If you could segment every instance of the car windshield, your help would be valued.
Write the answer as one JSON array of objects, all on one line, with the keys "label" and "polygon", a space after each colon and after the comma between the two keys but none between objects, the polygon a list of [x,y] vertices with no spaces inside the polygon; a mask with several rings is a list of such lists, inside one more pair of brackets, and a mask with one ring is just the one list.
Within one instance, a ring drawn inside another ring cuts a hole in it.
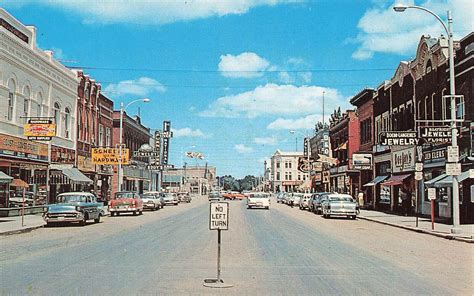
[{"label": "car windshield", "polygon": [[135,198],[135,193],[131,192],[117,192],[115,195],[116,200],[117,199],[128,198]]},{"label": "car windshield", "polygon": [[[81,202],[87,202],[87,196],[85,195],[63,195],[58,197],[58,202],[60,203],[64,203]],[[90,198],[89,199],[90,201]]]},{"label": "car windshield", "polygon": [[144,194],[140,197],[143,199],[151,199],[155,198],[155,195],[153,194]]},{"label": "car windshield", "polygon": [[328,198],[330,199],[328,200],[333,201],[342,201],[351,202],[353,201],[352,197],[346,196],[332,196]]}]

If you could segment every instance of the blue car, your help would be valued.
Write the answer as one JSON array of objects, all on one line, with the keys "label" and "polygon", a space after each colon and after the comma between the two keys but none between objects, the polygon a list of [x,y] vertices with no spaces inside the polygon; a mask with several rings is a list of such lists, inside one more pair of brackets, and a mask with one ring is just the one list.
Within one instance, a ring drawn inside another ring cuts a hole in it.
[{"label": "blue car", "polygon": [[46,206],[43,218],[48,226],[54,223],[75,222],[85,225],[88,220],[92,220],[96,223],[100,223],[100,203],[97,202],[95,195],[87,192],[70,192],[57,195],[57,203]]}]

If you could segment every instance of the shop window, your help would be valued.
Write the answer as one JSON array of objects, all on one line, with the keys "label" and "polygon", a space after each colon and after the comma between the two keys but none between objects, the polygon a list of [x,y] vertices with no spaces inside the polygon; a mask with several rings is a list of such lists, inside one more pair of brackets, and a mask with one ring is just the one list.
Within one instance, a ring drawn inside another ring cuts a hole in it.
[{"label": "shop window", "polygon": [[103,125],[101,124],[99,124],[98,129],[98,141],[97,145],[98,147],[102,147],[103,146],[104,132]]},{"label": "shop window", "polygon": [[53,106],[53,116],[55,120],[56,128],[57,132],[59,130],[60,120],[60,106],[58,102],[55,102]]},{"label": "shop window", "polygon": [[381,203],[390,204],[390,186],[386,186],[382,185],[380,187],[380,198],[379,202]]},{"label": "shop window", "polygon": [[106,147],[110,147],[111,145],[111,130],[108,126],[106,129]]}]

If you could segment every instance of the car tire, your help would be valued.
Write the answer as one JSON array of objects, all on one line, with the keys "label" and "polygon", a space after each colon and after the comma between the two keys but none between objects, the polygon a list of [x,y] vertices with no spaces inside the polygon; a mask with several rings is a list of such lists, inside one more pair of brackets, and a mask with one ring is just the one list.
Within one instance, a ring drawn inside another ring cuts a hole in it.
[{"label": "car tire", "polygon": [[82,221],[80,221],[80,225],[83,226],[85,226],[87,222],[88,219],[87,214],[85,214]]},{"label": "car tire", "polygon": [[120,212],[116,212],[116,216],[119,216],[120,214]]},{"label": "car tire", "polygon": [[352,220],[356,220],[356,215],[352,215],[351,218]]},{"label": "car tire", "polygon": [[133,216],[136,216],[137,214],[137,212],[135,211],[133,211]]},{"label": "car tire", "polygon": [[95,220],[94,218],[94,223],[99,223],[100,221],[100,214]]},{"label": "car tire", "polygon": [[139,211],[138,214],[138,215],[142,215],[143,213],[143,211]]}]

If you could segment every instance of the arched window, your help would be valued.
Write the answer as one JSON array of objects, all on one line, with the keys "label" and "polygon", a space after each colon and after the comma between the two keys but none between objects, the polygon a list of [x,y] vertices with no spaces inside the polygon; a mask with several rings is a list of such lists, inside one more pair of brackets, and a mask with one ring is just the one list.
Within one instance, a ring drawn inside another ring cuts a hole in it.
[{"label": "arched window", "polygon": [[88,142],[89,140],[89,123],[90,125],[89,118],[89,112],[90,111],[86,110],[85,115],[85,141]]},{"label": "arched window", "polygon": [[36,113],[37,111],[37,116],[42,116],[43,99],[42,93],[40,91],[37,95],[37,108]]},{"label": "arched window", "polygon": [[68,139],[70,138],[70,123],[71,113],[69,108],[65,108],[64,121],[64,125],[63,123],[64,129],[64,137]]},{"label": "arched window", "polygon": [[30,97],[31,93],[29,86],[25,86],[24,90],[24,94],[23,111],[23,115],[22,113],[24,123],[27,123],[29,114],[30,101]]},{"label": "arched window", "polygon": [[53,114],[55,121],[56,127],[56,131],[59,131],[60,129],[60,104],[57,102],[55,102],[53,106]]},{"label": "arched window", "polygon": [[88,84],[86,84],[85,97],[84,95],[85,103],[87,103],[89,101],[90,97],[90,89]]},{"label": "arched window", "polygon": [[12,79],[10,79],[8,83],[8,101],[7,120],[9,121],[13,121],[14,111],[13,113],[14,109],[15,94],[16,86],[15,81]]}]

